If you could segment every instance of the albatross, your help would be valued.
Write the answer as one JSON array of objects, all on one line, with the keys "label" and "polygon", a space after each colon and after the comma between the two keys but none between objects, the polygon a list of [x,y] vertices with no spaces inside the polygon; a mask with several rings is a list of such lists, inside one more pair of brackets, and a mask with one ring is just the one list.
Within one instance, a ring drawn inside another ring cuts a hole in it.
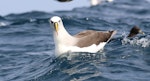
[{"label": "albatross", "polygon": [[59,55],[70,52],[85,52],[94,53],[98,52],[103,49],[103,48],[110,40],[116,33],[115,29],[114,31],[102,31],[86,30],[81,32],[75,35],[70,35],[66,30],[64,26],[61,18],[57,16],[53,16],[49,21],[51,26],[53,30],[53,34],[55,45],[55,51],[56,55]]}]

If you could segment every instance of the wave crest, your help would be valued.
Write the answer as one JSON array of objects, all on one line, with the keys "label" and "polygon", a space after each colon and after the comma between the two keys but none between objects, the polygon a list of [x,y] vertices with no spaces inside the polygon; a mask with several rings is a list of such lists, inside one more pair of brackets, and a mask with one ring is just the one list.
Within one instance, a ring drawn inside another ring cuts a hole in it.
[{"label": "wave crest", "polygon": [[0,27],[5,26],[9,25],[5,22],[0,22]]}]

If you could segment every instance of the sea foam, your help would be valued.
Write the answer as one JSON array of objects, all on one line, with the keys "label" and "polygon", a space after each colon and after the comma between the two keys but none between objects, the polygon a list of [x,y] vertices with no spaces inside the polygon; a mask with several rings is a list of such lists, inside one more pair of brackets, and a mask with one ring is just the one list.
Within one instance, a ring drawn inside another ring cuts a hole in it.
[{"label": "sea foam", "polygon": [[121,40],[122,44],[126,44],[137,45],[143,47],[149,47],[150,45],[150,39],[146,37],[142,38],[137,37],[130,39],[126,37],[124,37],[122,41]]}]

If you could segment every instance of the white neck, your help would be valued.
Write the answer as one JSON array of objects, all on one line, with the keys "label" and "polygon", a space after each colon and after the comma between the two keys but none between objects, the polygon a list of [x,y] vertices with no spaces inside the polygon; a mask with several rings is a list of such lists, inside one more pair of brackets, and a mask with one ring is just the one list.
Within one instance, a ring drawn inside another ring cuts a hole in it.
[{"label": "white neck", "polygon": [[63,26],[61,29],[62,30],[60,30],[57,32],[54,31],[54,35],[55,47],[55,53],[58,54],[64,53],[68,51],[68,47],[71,46],[75,45],[76,41],[76,39],[67,32]]},{"label": "white neck", "polygon": [[55,45],[56,47],[61,48],[60,46],[65,45],[66,46],[75,45],[73,44],[77,42],[74,42],[77,40],[67,32],[63,25],[63,24],[59,26],[59,28],[58,32],[54,31],[53,34],[54,32],[54,37]]}]

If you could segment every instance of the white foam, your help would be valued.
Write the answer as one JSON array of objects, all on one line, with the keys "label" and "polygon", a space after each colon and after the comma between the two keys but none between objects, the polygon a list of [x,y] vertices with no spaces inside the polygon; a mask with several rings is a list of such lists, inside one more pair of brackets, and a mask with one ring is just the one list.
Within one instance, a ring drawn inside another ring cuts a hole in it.
[{"label": "white foam", "polygon": [[30,18],[29,21],[31,22],[35,22],[36,20],[37,19]]},{"label": "white foam", "polygon": [[140,38],[136,37],[132,39],[127,39],[129,38],[124,37],[122,41],[121,40],[122,44],[128,44],[128,43],[132,45],[137,45],[143,47],[149,47],[150,45],[150,39],[148,38]]},{"label": "white foam", "polygon": [[8,25],[4,22],[0,22],[0,27]]}]

